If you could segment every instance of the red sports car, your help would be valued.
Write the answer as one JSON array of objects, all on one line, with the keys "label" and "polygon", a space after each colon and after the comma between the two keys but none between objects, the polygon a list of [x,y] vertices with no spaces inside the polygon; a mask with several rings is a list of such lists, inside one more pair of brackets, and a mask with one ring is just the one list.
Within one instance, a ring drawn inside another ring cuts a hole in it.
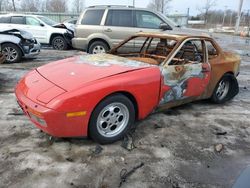
[{"label": "red sports car", "polygon": [[147,117],[151,112],[176,106],[192,101],[210,98],[217,103],[222,103],[234,97],[239,91],[236,77],[239,72],[240,57],[235,54],[223,51],[212,38],[202,36],[172,35],[160,33],[139,33],[126,40],[106,54],[84,55],[74,57],[47,64],[32,71],[19,81],[15,91],[18,102],[25,113],[36,126],[52,136],[61,137],[76,137],[89,136],[96,141],[103,144],[113,142],[122,138],[130,128],[134,121]]}]

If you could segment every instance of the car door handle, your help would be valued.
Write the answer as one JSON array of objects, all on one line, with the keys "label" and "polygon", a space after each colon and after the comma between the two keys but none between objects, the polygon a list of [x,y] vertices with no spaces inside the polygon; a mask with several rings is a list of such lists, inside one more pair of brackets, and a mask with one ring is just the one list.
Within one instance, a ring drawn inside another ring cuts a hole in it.
[{"label": "car door handle", "polygon": [[107,32],[112,32],[112,29],[108,28],[105,30],[103,31]]}]

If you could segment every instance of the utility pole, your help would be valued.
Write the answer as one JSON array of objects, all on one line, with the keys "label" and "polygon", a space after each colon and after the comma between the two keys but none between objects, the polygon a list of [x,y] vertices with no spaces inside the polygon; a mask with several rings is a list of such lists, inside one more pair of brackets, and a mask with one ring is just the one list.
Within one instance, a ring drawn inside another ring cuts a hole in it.
[{"label": "utility pole", "polygon": [[164,0],[162,0],[162,4],[161,2],[162,8],[161,6],[162,9],[161,11],[163,15],[164,13]]},{"label": "utility pole", "polygon": [[224,15],[223,15],[222,28],[224,25],[226,14],[227,6],[225,6]]},{"label": "utility pole", "polygon": [[14,11],[16,11],[15,2],[16,1],[12,0],[13,7]]},{"label": "utility pole", "polygon": [[135,7],[135,0],[133,0],[133,7]]},{"label": "utility pole", "polygon": [[243,1],[244,0],[239,0],[239,5],[238,10],[237,19],[235,27],[235,34],[238,34],[239,30],[241,16],[241,12]]}]

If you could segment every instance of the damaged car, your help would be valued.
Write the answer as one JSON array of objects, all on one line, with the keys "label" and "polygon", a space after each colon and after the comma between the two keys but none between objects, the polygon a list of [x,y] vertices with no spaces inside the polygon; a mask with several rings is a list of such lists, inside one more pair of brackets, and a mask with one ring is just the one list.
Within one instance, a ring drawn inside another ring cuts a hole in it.
[{"label": "damaged car", "polygon": [[0,18],[0,26],[8,27],[17,29],[21,29],[29,32],[33,34],[33,35],[41,44],[52,45],[53,48],[59,50],[65,50],[71,47],[71,40],[74,36],[74,34],[72,30],[67,28],[67,26],[63,24],[60,24],[52,20],[47,17],[39,15],[35,15],[13,14],[8,14],[6,15],[1,15]]},{"label": "damaged car", "polygon": [[41,49],[40,43],[36,41],[36,40],[32,35],[31,33],[22,30],[14,29],[0,29],[0,44],[1,48],[0,48],[2,53],[5,57],[5,62],[10,63],[15,63],[20,62],[20,61],[23,57],[27,58],[34,57],[40,53],[40,47]]},{"label": "damaged car", "polygon": [[213,38],[203,36],[175,35],[160,33],[139,33],[132,36],[118,45],[105,54],[82,55],[54,62],[40,67],[32,71],[19,81],[15,89],[17,100],[24,112],[38,128],[55,137],[80,137],[89,136],[94,140],[102,144],[112,143],[124,137],[133,125],[135,121],[143,119],[153,112],[159,111],[194,101],[205,99],[209,99],[218,104],[223,103],[233,98],[239,91],[238,83],[236,77],[239,73],[240,59],[238,55],[230,52],[223,51]]}]

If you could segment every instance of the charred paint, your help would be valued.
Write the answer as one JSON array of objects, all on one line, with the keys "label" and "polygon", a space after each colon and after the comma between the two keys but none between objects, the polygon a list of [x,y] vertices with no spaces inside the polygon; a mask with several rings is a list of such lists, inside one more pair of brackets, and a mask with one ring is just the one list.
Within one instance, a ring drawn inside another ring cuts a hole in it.
[{"label": "charred paint", "polygon": [[79,60],[75,62],[78,63],[84,63],[97,66],[101,66],[106,67],[114,65],[124,66],[129,67],[147,67],[152,66],[152,65],[138,61],[122,57],[109,54],[97,54],[91,55],[93,54],[87,54],[89,55],[85,55],[79,56]]}]

